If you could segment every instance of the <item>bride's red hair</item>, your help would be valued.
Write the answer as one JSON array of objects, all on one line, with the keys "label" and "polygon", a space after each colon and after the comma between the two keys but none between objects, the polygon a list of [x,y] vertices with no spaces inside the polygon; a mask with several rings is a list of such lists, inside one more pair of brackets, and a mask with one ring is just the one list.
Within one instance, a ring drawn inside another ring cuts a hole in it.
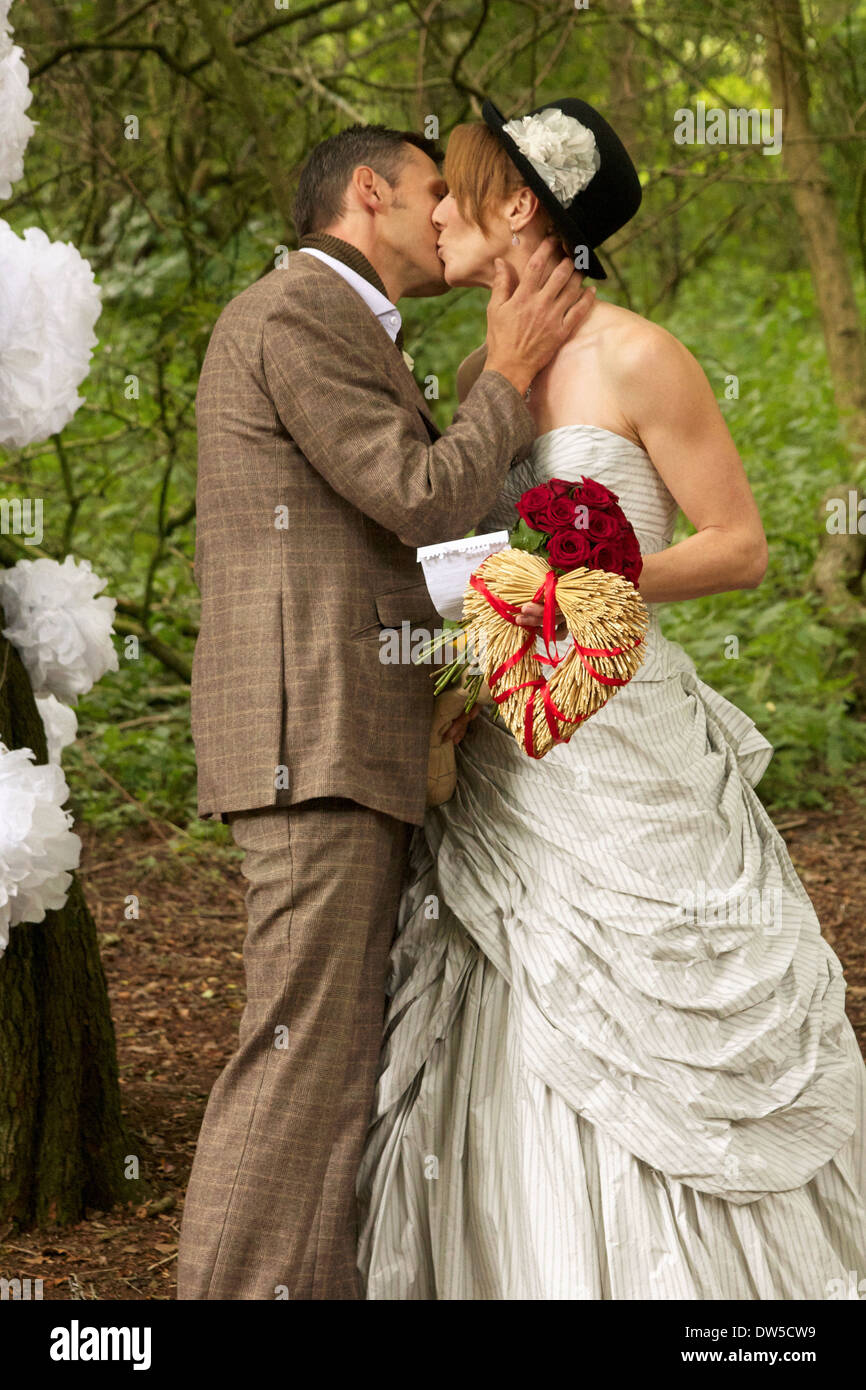
[{"label": "bride's red hair", "polygon": [[492,206],[525,185],[525,180],[509,158],[499,141],[484,122],[475,122],[456,126],[450,135],[447,146],[443,173],[450,192],[454,197],[461,216],[487,232],[489,212]]}]

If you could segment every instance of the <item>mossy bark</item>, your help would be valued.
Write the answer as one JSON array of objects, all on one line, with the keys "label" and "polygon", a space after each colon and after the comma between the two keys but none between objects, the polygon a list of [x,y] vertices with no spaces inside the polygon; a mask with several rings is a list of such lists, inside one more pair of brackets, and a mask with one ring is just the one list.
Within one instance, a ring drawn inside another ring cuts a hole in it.
[{"label": "mossy bark", "polygon": [[783,111],[782,157],[815,289],[834,394],[851,446],[852,472],[832,486],[822,499],[818,517],[822,538],[812,576],[813,585],[824,601],[833,624],[847,633],[854,649],[855,692],[859,706],[866,709],[866,627],[863,620],[863,598],[866,591],[866,537],[856,529],[839,535],[826,532],[827,504],[853,492],[859,502],[863,496],[854,476],[866,445],[866,344],[834,189],[821,155],[821,144],[812,124],[810,105],[809,48],[800,0],[765,0],[762,9],[767,46],[766,59],[774,106]]},{"label": "mossy bark", "polygon": [[[48,913],[42,924],[21,924],[11,929],[9,945],[0,962],[0,1229],[12,1222],[13,1229],[78,1221],[88,1207],[105,1209],[119,1201],[144,1197],[143,1181],[126,1176],[129,1156],[137,1152],[126,1132],[121,1111],[115,1040],[105,977],[99,953],[95,925],[76,878],[64,909]],[[48,760],[44,733],[28,677],[14,648],[0,635],[0,739],[9,747],[31,747],[39,763]]]}]

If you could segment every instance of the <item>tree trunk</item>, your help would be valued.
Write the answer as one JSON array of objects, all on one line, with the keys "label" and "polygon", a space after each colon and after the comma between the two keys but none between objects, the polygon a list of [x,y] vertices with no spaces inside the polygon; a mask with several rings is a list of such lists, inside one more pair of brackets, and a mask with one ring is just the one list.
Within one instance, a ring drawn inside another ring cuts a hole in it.
[{"label": "tree trunk", "polygon": [[634,19],[633,0],[608,0],[606,12],[615,22],[610,25],[613,41],[606,47],[609,72],[608,103],[611,124],[617,132],[636,165],[641,162],[646,131],[645,118],[642,122],[644,95],[636,58],[637,35],[633,26]]},{"label": "tree trunk", "polygon": [[[622,140],[636,167],[641,168],[645,142],[641,120],[644,97],[636,62],[637,35],[633,26],[634,16],[632,0],[608,0],[607,12],[615,22],[611,24],[612,42],[607,45],[608,83],[607,105],[611,124]],[[615,281],[625,297],[627,308],[636,308],[628,285],[624,280],[616,261],[621,234],[614,234],[606,245]]]},{"label": "tree trunk", "polygon": [[274,202],[284,223],[284,231],[288,234],[292,226],[292,197],[286,170],[264,108],[260,107],[252,85],[248,82],[245,66],[211,0],[193,0],[193,6],[199,17],[204,33],[208,37],[223,72],[228,94],[235,101],[255,139],[261,166],[269,183]]},{"label": "tree trunk", "polygon": [[[0,960],[0,1227],[20,1228],[80,1220],[88,1206],[105,1209],[118,1201],[143,1198],[143,1182],[125,1175],[137,1150],[125,1132],[121,1111],[114,1031],[94,923],[76,877],[63,910],[49,912],[41,924],[21,924],[11,928],[9,946]],[[0,635],[0,737],[8,747],[30,746],[39,762],[48,761],[44,732],[26,671],[13,647]]]},{"label": "tree trunk", "polygon": [[[774,106],[783,110],[782,160],[792,184],[792,197],[815,288],[835,398],[856,456],[866,450],[866,348],[832,186],[811,127],[806,38],[799,0],[766,0],[764,7],[768,69]],[[856,491],[852,476],[835,485],[823,500],[819,520],[822,527],[821,544],[812,579],[841,627],[851,627],[858,653],[858,693],[861,700],[866,692],[866,645],[862,623],[862,582],[866,557],[866,536],[856,533],[834,535],[826,533],[826,500]]]}]

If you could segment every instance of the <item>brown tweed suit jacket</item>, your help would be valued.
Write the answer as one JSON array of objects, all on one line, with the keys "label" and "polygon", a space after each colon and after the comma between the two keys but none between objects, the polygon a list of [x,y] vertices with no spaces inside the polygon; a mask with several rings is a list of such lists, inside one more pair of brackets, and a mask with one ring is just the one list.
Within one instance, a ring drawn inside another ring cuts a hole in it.
[{"label": "brown tweed suit jacket", "polygon": [[407,622],[433,631],[440,626],[417,563],[414,547],[460,536],[477,524],[496,497],[513,458],[524,456],[534,437],[533,422],[518,391],[497,372],[483,374],[441,437],[401,353],[362,299],[330,266],[305,253],[291,253],[284,268],[276,269],[230,302],[219,317],[208,347],[196,398],[199,450],[195,576],[202,596],[201,626],[192,667],[192,726],[198,765],[199,813],[210,815],[335,795],[420,825],[424,815],[429,727],[432,710],[431,667],[380,662],[380,631]]}]

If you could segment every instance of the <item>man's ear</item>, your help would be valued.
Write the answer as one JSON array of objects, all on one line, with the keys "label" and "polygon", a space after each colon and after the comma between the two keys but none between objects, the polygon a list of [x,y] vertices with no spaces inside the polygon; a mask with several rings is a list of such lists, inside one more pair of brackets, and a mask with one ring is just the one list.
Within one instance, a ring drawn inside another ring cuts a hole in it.
[{"label": "man's ear", "polygon": [[370,166],[357,166],[353,172],[351,181],[352,187],[362,206],[371,211],[380,211],[383,205],[381,190],[381,177]]}]

